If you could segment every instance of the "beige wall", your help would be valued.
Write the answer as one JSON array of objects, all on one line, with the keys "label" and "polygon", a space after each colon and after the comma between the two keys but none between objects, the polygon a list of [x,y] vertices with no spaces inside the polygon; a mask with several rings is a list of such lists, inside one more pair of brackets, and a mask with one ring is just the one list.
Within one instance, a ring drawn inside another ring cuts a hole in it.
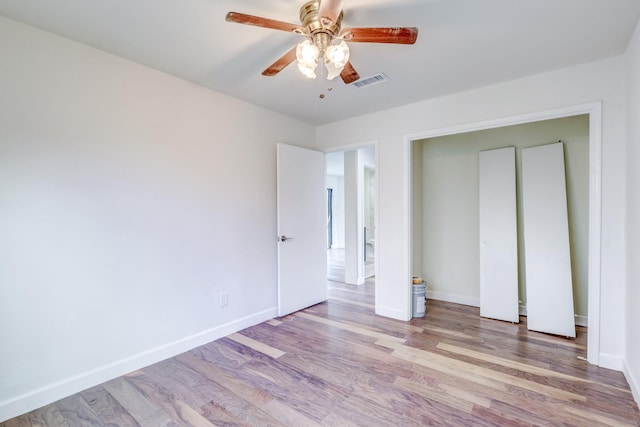
[{"label": "beige wall", "polygon": [[413,235],[417,246],[421,245],[423,255],[419,273],[426,279],[433,297],[475,305],[479,304],[479,283],[478,164],[478,151],[512,146],[516,146],[518,207],[519,263],[519,294],[522,305],[526,305],[526,288],[522,232],[523,228],[521,205],[520,154],[523,148],[552,143],[560,140],[564,142],[567,185],[567,190],[575,313],[587,317],[588,223],[589,118],[585,115],[427,139],[414,142],[422,146],[422,183],[422,208],[413,212],[422,221],[423,235]]}]

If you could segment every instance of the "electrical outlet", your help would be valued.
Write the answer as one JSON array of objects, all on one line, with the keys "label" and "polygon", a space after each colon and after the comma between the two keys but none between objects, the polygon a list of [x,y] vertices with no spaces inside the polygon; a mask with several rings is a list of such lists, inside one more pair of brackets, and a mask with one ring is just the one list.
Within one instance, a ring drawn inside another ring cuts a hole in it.
[{"label": "electrical outlet", "polygon": [[220,293],[219,298],[219,303],[220,307],[224,307],[228,305],[228,293],[226,292],[222,292],[224,293]]}]

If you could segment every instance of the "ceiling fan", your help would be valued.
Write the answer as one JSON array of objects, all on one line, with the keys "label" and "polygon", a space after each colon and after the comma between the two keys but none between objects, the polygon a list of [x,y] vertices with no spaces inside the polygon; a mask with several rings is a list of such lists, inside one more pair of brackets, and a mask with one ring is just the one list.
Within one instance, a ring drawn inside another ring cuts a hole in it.
[{"label": "ceiling fan", "polygon": [[327,78],[331,80],[339,75],[346,84],[352,83],[360,78],[358,74],[349,61],[350,51],[346,42],[407,44],[414,44],[417,38],[418,31],[417,27],[385,27],[341,28],[344,0],[313,0],[305,3],[300,10],[300,17],[301,25],[294,24],[236,12],[229,12],[226,16],[226,21],[290,32],[304,36],[305,40],[290,50],[261,73],[266,76],[274,76],[295,60],[297,60],[299,70],[306,76],[310,78],[316,78],[315,71],[319,63],[323,63],[327,71]]}]

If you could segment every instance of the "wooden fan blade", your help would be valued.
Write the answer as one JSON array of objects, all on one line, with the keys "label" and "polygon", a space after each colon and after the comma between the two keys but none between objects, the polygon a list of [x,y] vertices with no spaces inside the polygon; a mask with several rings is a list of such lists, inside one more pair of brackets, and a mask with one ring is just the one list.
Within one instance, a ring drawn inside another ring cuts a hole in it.
[{"label": "wooden fan blade", "polygon": [[326,27],[330,26],[336,23],[339,16],[342,11],[344,3],[344,0],[321,0],[320,3],[318,13],[318,17],[321,23]]},{"label": "wooden fan blade", "polygon": [[352,42],[381,43],[408,44],[413,44],[416,42],[418,33],[418,28],[414,27],[373,27],[371,28],[347,28],[342,30],[339,35],[347,41]]},{"label": "wooden fan blade", "polygon": [[340,74],[340,76],[345,84],[349,84],[359,79],[360,77],[356,70],[353,67],[350,61],[349,62],[348,61]]},{"label": "wooden fan blade", "polygon": [[296,47],[294,46],[291,50],[286,53],[280,58],[270,66],[262,72],[262,75],[267,76],[273,76],[277,74],[296,59]]},{"label": "wooden fan blade", "polygon": [[288,32],[292,32],[299,29],[299,25],[284,22],[261,17],[235,12],[229,12],[226,16],[226,21],[243,24],[284,31]]}]

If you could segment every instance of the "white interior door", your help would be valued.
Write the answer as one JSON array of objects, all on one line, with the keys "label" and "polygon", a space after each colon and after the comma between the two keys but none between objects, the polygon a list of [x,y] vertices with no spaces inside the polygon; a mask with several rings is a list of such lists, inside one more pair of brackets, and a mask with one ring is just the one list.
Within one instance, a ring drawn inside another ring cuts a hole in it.
[{"label": "white interior door", "polygon": [[522,150],[522,186],[527,307],[527,329],[571,337],[575,337],[575,326],[567,206],[563,143],[556,143]]},{"label": "white interior door", "polygon": [[515,152],[514,146],[500,149],[479,152],[479,204],[480,248],[480,316],[519,323],[518,296],[518,267]]},{"label": "white interior door", "polygon": [[277,144],[277,219],[278,241],[278,308],[279,316],[283,316],[306,307],[325,301],[327,297],[326,228],[326,203],[324,169],[324,154],[320,152],[284,144]]}]

